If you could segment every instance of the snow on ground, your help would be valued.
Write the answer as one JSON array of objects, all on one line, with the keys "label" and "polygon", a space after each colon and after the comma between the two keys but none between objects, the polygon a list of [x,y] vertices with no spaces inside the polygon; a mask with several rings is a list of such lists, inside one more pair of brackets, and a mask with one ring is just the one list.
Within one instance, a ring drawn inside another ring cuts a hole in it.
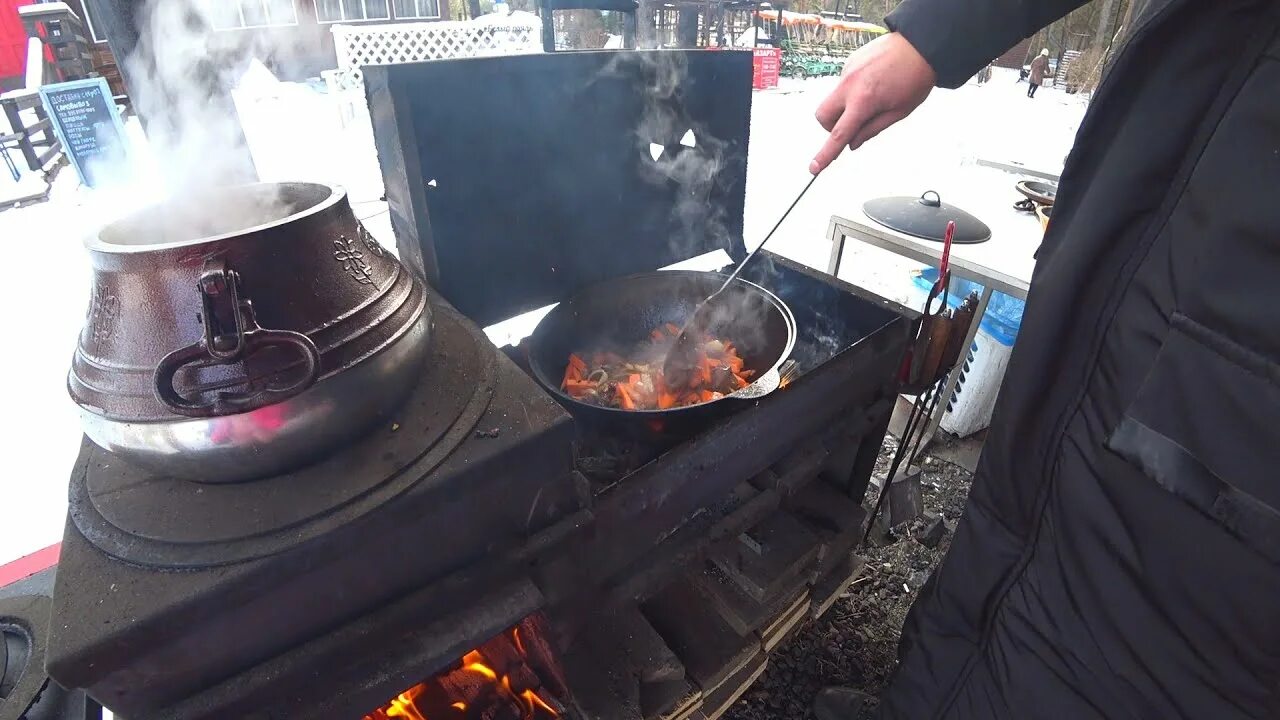
[{"label": "snow on ground", "polygon": [[[57,177],[48,202],[0,212],[0,238],[8,257],[0,299],[9,321],[0,361],[4,390],[0,411],[0,508],[12,508],[0,530],[0,564],[60,540],[65,517],[67,481],[80,441],[76,408],[66,395],[65,377],[87,305],[91,274],[81,241],[101,224],[146,199],[136,194],[110,194],[82,188],[69,167]],[[998,72],[987,85],[935,92],[912,117],[831,166],[769,245],[774,252],[825,270],[829,248],[824,237],[831,214],[852,214],[868,197],[938,190],[946,200],[979,214],[1004,211],[1017,197],[1012,187],[1017,177],[975,165],[976,158],[1020,162],[1036,170],[1058,173],[1084,111],[1084,99],[1044,87],[1033,101],[1025,97],[1026,84],[1015,84],[1016,74]],[[312,180],[346,185],[356,213],[387,247],[394,247],[367,117],[343,125],[334,99],[304,84],[285,84],[237,99],[263,180]],[[753,248],[807,180],[807,164],[824,139],[812,112],[837,81],[830,78],[804,81],[785,79],[780,89],[755,93],[745,220],[746,242]],[[905,299],[911,265],[881,251],[850,245],[841,274],[897,300]],[[130,133],[142,143],[136,120],[128,125]]]},{"label": "snow on ground", "polygon": [[[1016,83],[1017,72],[996,70],[993,79],[983,86],[969,84],[958,90],[936,90],[915,113],[853,153],[844,154],[818,180],[769,245],[771,250],[808,265],[826,270],[830,247],[825,236],[831,214],[854,218],[865,199],[889,195],[918,196],[927,190],[936,190],[945,201],[966,209],[994,226],[1020,197],[1012,187],[1021,177],[977,165],[978,159],[1006,162],[1015,161],[1038,171],[1059,174],[1085,109],[1083,98],[1045,87],[1033,99],[1025,98],[1026,83]],[[836,77],[803,81],[803,91],[776,95],[758,92],[753,111],[744,234],[749,248],[760,240],[808,179],[807,165],[826,137],[813,118],[817,106],[837,83]],[[906,298],[905,276],[917,265],[877,249],[850,242],[843,257],[841,277],[898,301]],[[1028,243],[1037,243],[1033,223]]]}]

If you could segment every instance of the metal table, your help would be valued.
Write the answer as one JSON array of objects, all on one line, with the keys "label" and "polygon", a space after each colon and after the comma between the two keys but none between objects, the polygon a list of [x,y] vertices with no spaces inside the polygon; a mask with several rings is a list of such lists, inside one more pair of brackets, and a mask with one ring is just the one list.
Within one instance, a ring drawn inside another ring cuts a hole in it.
[{"label": "metal table", "polygon": [[[992,229],[992,238],[982,244],[953,244],[950,262],[951,276],[975,282],[984,287],[963,348],[971,348],[993,292],[998,291],[1023,300],[1027,298],[1035,263],[1032,255],[1041,235],[1039,222],[1032,216],[1017,213],[1006,205],[1004,210],[979,215]],[[848,239],[854,239],[936,268],[941,262],[942,243],[912,237],[885,227],[870,219],[859,209],[853,219],[832,215],[826,235],[832,246],[827,272],[837,277]],[[955,393],[964,363],[962,358],[947,376],[941,399],[926,427],[922,448],[930,443]]]}]

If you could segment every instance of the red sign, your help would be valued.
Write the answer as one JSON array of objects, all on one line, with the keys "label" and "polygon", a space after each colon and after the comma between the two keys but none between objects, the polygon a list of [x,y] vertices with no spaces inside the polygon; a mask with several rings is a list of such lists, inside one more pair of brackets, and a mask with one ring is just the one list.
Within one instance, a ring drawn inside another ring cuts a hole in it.
[{"label": "red sign", "polygon": [[753,89],[763,89],[777,87],[779,82],[782,52],[780,48],[758,47],[753,50]]},{"label": "red sign", "polygon": [[49,568],[57,563],[60,555],[61,542],[4,565],[0,565],[0,587],[7,585]]},{"label": "red sign", "polygon": [[28,41],[25,29],[17,12],[17,7],[29,4],[26,0],[0,0],[0,79],[17,78],[18,87],[22,87]]}]

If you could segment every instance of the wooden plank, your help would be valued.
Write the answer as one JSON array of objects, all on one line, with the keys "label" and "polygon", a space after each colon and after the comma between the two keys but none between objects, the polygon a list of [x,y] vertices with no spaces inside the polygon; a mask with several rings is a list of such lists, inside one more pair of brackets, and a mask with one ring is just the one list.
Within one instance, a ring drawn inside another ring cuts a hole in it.
[{"label": "wooden plank", "polygon": [[715,720],[723,715],[745,692],[757,680],[761,677],[767,668],[767,655],[761,654],[751,663],[741,669],[731,678],[723,684],[719,691],[704,700],[702,712],[707,720]]},{"label": "wooden plank", "polygon": [[815,620],[825,614],[843,594],[862,572],[865,566],[865,560],[851,551],[845,560],[814,585],[811,591],[811,604],[810,615]]},{"label": "wooden plank", "polygon": [[678,702],[675,708],[668,712],[658,715],[656,720],[688,720],[701,709],[703,702],[703,696],[701,690],[691,685],[689,693]]},{"label": "wooden plank", "polygon": [[771,652],[785,640],[791,636],[792,632],[800,627],[802,623],[808,620],[811,603],[809,594],[805,592],[780,617],[765,630],[761,632],[762,647],[766,653]]}]

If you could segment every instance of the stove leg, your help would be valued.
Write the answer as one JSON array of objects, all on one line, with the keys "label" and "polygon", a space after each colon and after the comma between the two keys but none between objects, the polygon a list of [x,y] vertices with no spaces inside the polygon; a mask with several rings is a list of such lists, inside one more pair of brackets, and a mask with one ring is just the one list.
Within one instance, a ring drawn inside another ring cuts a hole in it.
[{"label": "stove leg", "polygon": [[893,404],[889,403],[882,419],[877,420],[873,426],[864,435],[845,485],[845,494],[857,502],[863,502],[868,488],[875,464],[887,433],[892,414]]}]

